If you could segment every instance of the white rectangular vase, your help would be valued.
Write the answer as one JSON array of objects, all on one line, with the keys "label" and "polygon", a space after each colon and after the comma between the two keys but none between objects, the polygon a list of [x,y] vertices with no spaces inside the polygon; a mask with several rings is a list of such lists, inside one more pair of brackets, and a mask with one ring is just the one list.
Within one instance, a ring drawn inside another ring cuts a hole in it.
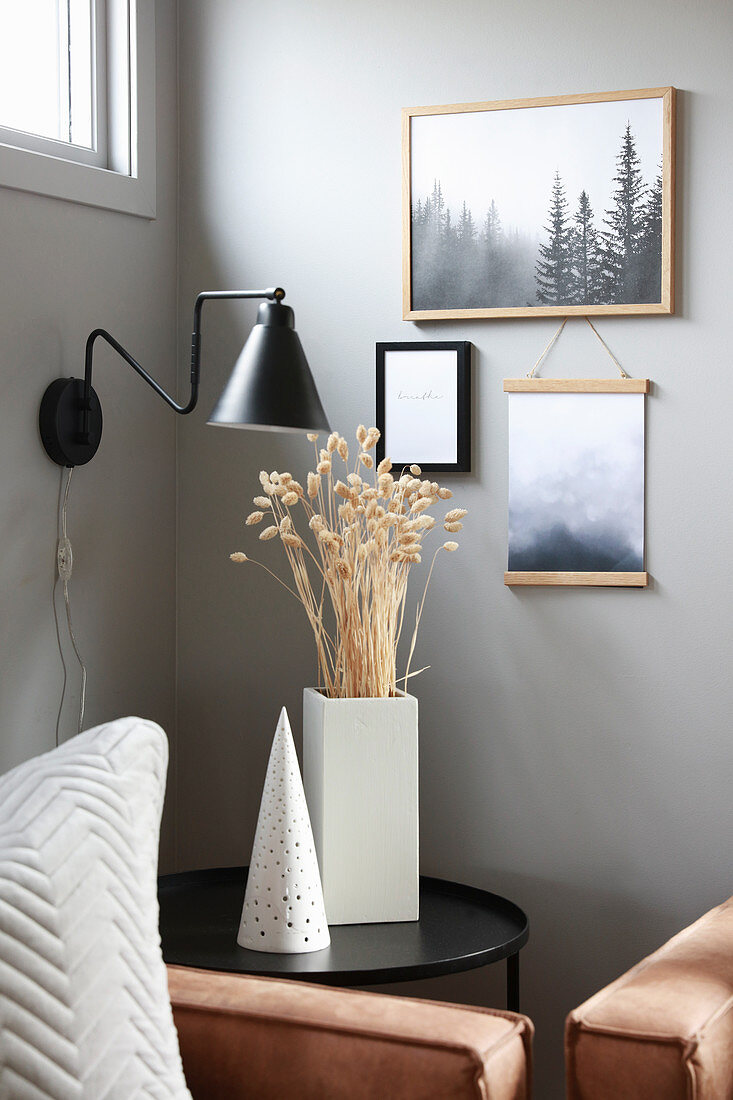
[{"label": "white rectangular vase", "polygon": [[314,688],[304,690],[304,784],[321,874],[326,913],[329,924],[411,921],[419,919],[418,786],[418,709],[416,697],[404,694],[390,699],[330,699]]}]

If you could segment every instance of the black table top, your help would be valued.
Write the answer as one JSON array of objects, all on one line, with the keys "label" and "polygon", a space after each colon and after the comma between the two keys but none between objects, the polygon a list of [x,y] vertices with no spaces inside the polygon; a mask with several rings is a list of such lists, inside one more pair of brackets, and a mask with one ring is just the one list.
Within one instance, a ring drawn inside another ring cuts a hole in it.
[{"label": "black table top", "polygon": [[515,955],[529,939],[528,919],[519,907],[507,899],[479,889],[431,877],[420,877],[420,921],[330,926],[331,946],[320,951],[301,954],[262,953],[242,948],[236,942],[246,882],[247,867],[199,870],[163,876],[159,880],[160,928],[165,963],[216,970],[304,980],[339,986],[378,984],[403,981],[473,969]]}]

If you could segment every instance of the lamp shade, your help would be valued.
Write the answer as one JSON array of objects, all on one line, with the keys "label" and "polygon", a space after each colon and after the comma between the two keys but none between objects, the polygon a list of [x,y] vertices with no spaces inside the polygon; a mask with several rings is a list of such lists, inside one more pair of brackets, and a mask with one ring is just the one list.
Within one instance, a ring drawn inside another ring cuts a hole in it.
[{"label": "lamp shade", "polygon": [[268,301],[259,306],[256,324],[246,342],[229,379],[208,421],[211,425],[269,430],[329,431],[329,424],[298,336],[294,329],[294,310],[278,301]]}]

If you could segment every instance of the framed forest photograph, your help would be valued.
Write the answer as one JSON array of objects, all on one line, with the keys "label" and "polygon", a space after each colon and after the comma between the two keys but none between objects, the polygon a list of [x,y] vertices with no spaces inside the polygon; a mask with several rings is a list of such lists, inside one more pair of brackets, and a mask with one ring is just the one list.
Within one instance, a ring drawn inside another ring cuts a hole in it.
[{"label": "framed forest photograph", "polygon": [[670,87],[546,98],[414,108],[403,110],[403,316],[405,320],[610,314],[669,314],[674,312],[674,190],[675,88]]}]

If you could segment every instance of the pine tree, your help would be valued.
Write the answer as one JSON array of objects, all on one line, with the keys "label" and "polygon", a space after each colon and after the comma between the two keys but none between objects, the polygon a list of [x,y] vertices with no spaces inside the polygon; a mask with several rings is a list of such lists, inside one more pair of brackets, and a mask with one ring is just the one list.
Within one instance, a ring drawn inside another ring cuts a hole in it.
[{"label": "pine tree", "polygon": [[482,272],[479,277],[484,286],[486,304],[490,307],[499,306],[501,295],[505,291],[506,275],[506,251],[502,224],[495,201],[493,197],[484,220],[482,235],[483,257]]},{"label": "pine tree", "polygon": [[483,230],[483,238],[490,250],[495,248],[500,244],[503,234],[502,226],[494,199],[493,197],[485,218]]},{"label": "pine tree", "polygon": [[476,229],[471,211],[464,200],[462,206],[461,214],[457,230],[458,238],[464,248],[468,249],[475,243],[476,235]]},{"label": "pine tree", "polygon": [[441,231],[444,217],[445,204],[440,181],[435,179],[431,199],[431,205],[432,223],[437,230]]},{"label": "pine tree", "polygon": [[656,302],[661,300],[662,225],[663,211],[663,180],[661,166],[659,172],[644,207],[642,243],[640,261],[640,291],[639,302]]},{"label": "pine tree", "polygon": [[571,301],[577,304],[593,304],[599,302],[602,289],[601,282],[601,267],[599,255],[597,234],[594,224],[594,216],[587,193],[584,189],[579,196],[578,207],[573,219],[574,224],[571,236]]},{"label": "pine tree", "polygon": [[445,202],[440,181],[435,179],[431,194],[413,208],[412,221],[413,293],[413,302],[417,308],[434,308],[439,305],[442,291],[441,255],[443,246],[443,235],[445,220]]},{"label": "pine tree", "polygon": [[539,249],[540,258],[536,265],[537,300],[544,305],[565,304],[571,302],[572,286],[572,232],[568,216],[568,206],[562,181],[557,171],[555,174],[548,217],[550,224],[544,228],[549,235],[549,244],[540,244]]},{"label": "pine tree", "polygon": [[640,258],[643,242],[645,199],[646,187],[643,180],[631,126],[627,123],[617,161],[617,173],[613,179],[617,186],[613,194],[614,204],[612,209],[606,212],[605,224],[608,228],[603,234],[604,272],[604,299],[610,302],[638,302],[641,288],[641,263]]}]

